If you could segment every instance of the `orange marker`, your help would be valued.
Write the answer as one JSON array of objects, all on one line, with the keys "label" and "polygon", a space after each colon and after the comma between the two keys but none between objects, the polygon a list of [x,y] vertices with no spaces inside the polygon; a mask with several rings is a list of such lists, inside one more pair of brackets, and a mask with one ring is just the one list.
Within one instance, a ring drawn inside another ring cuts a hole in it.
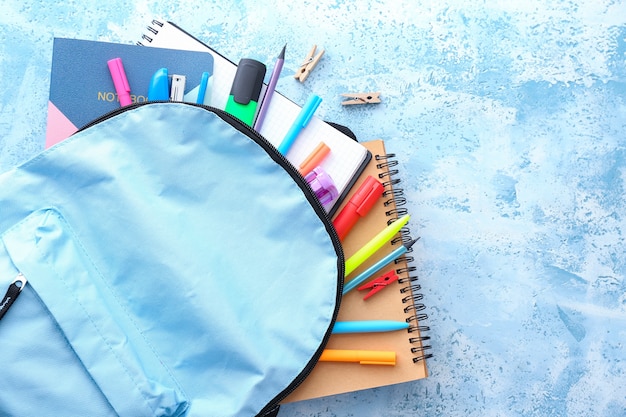
[{"label": "orange marker", "polygon": [[325,349],[322,354],[319,360],[321,361],[338,362],[357,362],[363,365],[388,365],[392,366],[396,364],[396,353],[392,351],[380,351],[358,350],[347,350]]},{"label": "orange marker", "polygon": [[330,148],[323,142],[322,141],[300,165],[299,171],[302,176],[305,176],[312,171],[315,167],[319,166],[322,162],[328,155],[330,152]]}]

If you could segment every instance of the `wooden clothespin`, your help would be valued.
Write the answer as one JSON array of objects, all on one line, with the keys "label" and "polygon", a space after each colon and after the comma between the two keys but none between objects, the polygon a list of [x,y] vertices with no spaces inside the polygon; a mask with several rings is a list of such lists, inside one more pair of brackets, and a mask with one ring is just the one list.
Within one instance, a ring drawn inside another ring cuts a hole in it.
[{"label": "wooden clothespin", "polygon": [[380,97],[380,92],[370,92],[368,93],[346,93],[342,94],[343,97],[347,97],[350,99],[342,101],[342,105],[351,105],[368,104],[381,103]]},{"label": "wooden clothespin", "polygon": [[293,77],[297,79],[301,82],[304,82],[310,73],[317,64],[321,58],[325,51],[321,50],[318,54],[314,56],[317,46],[315,44],[308,54],[297,72]]}]

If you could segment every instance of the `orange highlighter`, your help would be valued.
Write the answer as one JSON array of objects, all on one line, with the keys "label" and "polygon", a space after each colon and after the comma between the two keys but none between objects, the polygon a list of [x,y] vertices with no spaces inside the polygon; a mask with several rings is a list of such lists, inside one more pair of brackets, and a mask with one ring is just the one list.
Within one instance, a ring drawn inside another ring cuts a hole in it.
[{"label": "orange highlighter", "polygon": [[325,349],[322,354],[319,360],[329,362],[357,362],[363,365],[385,365],[394,366],[396,363],[396,352],[392,351],[355,350]]},{"label": "orange highlighter", "polygon": [[372,176],[370,174],[356,192],[333,220],[333,224],[339,236],[339,239],[342,241],[360,217],[364,217],[372,208],[378,199],[382,196],[384,189],[383,184]]}]

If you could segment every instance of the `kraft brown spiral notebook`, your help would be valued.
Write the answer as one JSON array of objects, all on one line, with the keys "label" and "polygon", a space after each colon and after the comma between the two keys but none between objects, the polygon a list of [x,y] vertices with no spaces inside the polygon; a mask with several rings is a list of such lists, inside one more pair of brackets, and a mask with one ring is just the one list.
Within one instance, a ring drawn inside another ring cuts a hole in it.
[{"label": "kraft brown spiral notebook", "polygon": [[[409,252],[381,270],[372,279],[394,269],[399,279],[366,300],[362,300],[368,291],[353,290],[344,295],[337,321],[364,320],[405,320],[409,322],[409,330],[382,333],[332,334],[327,349],[338,349],[392,350],[396,352],[396,366],[370,365],[361,365],[357,363],[341,363],[319,362],[310,375],[284,402],[291,402],[382,386],[412,381],[427,377],[426,359],[432,357],[425,333],[429,330],[424,324],[427,317],[414,267],[410,265],[414,252]],[[383,195],[368,214],[359,220],[344,240],[343,245],[346,258],[355,252],[391,222],[407,212],[397,168],[398,164],[394,154],[387,154],[382,139],[362,143],[372,152],[372,158],[350,192],[355,192],[369,174],[381,181],[385,187]],[[400,233],[348,278],[355,276],[402,243],[418,236],[410,236],[409,228],[403,228]]]}]

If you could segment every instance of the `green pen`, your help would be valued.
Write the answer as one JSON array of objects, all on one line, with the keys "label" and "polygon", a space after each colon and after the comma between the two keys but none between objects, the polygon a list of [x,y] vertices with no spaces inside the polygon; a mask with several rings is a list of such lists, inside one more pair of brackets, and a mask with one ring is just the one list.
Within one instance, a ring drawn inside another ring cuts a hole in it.
[{"label": "green pen", "polygon": [[403,226],[407,224],[411,216],[407,214],[397,220],[386,227],[354,254],[345,261],[345,275],[346,277],[377,251],[397,233]]},{"label": "green pen", "polygon": [[233,82],[228,100],[225,109],[225,111],[240,119],[248,125],[252,126],[258,105],[266,70],[266,66],[261,62],[251,59],[245,58],[240,60]]}]

